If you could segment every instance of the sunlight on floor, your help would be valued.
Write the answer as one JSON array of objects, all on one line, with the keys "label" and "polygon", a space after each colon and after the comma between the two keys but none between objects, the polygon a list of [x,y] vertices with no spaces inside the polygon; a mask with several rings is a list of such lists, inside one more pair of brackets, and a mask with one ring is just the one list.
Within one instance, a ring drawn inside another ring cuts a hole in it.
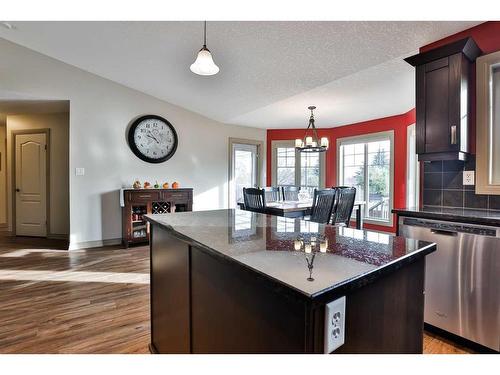
[{"label": "sunlight on floor", "polygon": [[0,257],[21,257],[32,254],[39,253],[45,254],[46,253],[57,253],[67,255],[69,251],[65,250],[61,250],[41,249],[18,249],[20,250],[15,250],[7,253],[1,254],[0,253]]},{"label": "sunlight on floor", "polygon": [[127,273],[105,272],[73,271],[48,271],[26,270],[0,270],[0,280],[21,281],[42,281],[65,282],[91,282],[114,283],[137,284],[149,284],[149,274],[141,273]]}]

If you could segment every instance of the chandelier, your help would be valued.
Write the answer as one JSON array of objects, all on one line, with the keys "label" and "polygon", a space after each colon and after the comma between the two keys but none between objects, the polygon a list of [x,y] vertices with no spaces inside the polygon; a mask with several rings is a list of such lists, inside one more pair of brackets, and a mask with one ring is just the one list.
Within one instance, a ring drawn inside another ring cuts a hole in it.
[{"label": "chandelier", "polygon": [[304,136],[303,139],[295,139],[295,148],[300,152],[323,152],[327,150],[329,146],[329,141],[327,137],[322,137],[321,139],[318,137],[317,130],[314,123],[315,122],[314,117],[313,110],[317,108],[314,106],[309,106],[308,108],[311,112],[309,123]]}]

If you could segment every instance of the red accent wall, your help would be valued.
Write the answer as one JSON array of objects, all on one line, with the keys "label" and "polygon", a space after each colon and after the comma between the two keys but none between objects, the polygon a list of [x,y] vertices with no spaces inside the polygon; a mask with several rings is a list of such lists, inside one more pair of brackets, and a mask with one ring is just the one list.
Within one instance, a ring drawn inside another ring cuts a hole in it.
[{"label": "red accent wall", "polygon": [[[406,182],[407,138],[407,127],[415,122],[415,109],[409,110],[409,112],[399,115],[352,124],[338,127],[318,129],[318,137],[329,137],[330,149],[326,152],[325,179],[326,186],[333,186],[337,185],[336,179],[337,171],[337,151],[336,144],[338,138],[369,134],[383,131],[394,130],[394,207],[404,207],[406,204]],[[267,185],[271,186],[271,165],[272,153],[271,142],[277,140],[292,140],[303,137],[305,129],[268,129],[267,134]],[[394,232],[396,231],[395,219],[393,227],[391,227],[369,224],[365,224],[365,228]]]},{"label": "red accent wall", "polygon": [[485,55],[500,50],[500,21],[489,21],[449,36],[429,44],[421,47],[419,52],[424,52],[444,45],[448,43],[468,37],[473,37],[475,41],[483,52]]},{"label": "red accent wall", "polygon": [[[452,35],[424,46],[419,49],[423,52],[439,47],[448,43],[468,37],[472,37],[485,55],[500,50],[500,21],[489,21]],[[475,64],[474,64],[472,73],[471,92],[471,118],[469,136],[469,148],[471,153],[475,154],[476,146],[476,99]]]}]

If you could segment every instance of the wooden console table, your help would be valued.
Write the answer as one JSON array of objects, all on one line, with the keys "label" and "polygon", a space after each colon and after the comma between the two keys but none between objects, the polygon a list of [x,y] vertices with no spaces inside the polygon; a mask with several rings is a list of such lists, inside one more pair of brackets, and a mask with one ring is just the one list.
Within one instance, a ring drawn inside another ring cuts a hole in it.
[{"label": "wooden console table", "polygon": [[143,215],[150,214],[159,214],[186,211],[192,211],[193,188],[181,188],[179,189],[124,189],[121,191],[122,219],[122,238],[123,244],[127,247],[132,244],[147,243],[149,240],[149,225]]}]

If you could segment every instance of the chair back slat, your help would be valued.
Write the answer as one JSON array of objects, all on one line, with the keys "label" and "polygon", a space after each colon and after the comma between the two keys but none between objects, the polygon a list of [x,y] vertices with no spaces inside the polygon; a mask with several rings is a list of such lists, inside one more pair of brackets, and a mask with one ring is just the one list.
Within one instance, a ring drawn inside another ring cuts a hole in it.
[{"label": "chair back slat", "polygon": [[343,225],[349,227],[351,217],[354,205],[356,194],[356,187],[348,187],[342,186],[334,188],[338,191],[336,201],[332,215],[332,224],[337,225]]},{"label": "chair back slat", "polygon": [[261,188],[265,191],[266,201],[269,202],[277,202],[281,200],[281,189],[278,187],[263,187],[265,188]]},{"label": "chair back slat", "polygon": [[300,191],[300,187],[298,186],[282,186],[282,188],[283,200],[288,201],[298,201],[298,195]]},{"label": "chair back slat", "polygon": [[243,188],[243,192],[244,200],[245,210],[257,212],[265,212],[266,204],[266,198],[264,189],[248,188]]},{"label": "chair back slat", "polygon": [[311,210],[310,221],[319,222],[317,223],[326,224],[330,221],[332,212],[336,197],[337,191],[336,189],[315,189],[314,192],[313,204]]}]

